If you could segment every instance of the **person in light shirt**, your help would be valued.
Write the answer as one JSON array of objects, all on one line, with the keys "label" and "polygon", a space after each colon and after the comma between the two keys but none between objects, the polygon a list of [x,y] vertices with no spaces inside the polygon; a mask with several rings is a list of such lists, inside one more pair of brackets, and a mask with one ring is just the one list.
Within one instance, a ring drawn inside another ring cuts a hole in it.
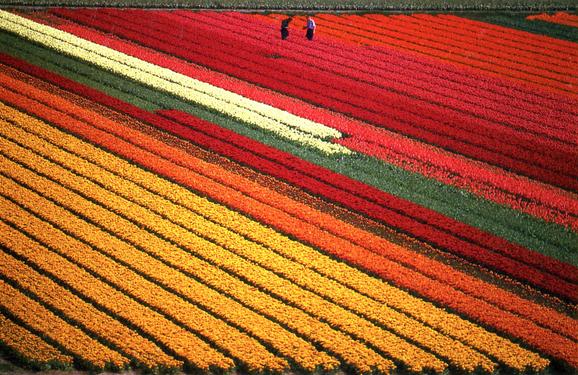
[{"label": "person in light shirt", "polygon": [[307,19],[307,23],[305,28],[307,29],[306,32],[306,36],[308,40],[313,40],[315,30],[316,26],[315,22],[311,16],[308,16]]}]

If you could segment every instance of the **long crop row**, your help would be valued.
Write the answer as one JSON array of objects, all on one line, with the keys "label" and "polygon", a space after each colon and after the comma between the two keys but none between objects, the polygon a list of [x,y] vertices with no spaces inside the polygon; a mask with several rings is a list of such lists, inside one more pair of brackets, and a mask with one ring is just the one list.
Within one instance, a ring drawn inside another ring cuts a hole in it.
[{"label": "long crop row", "polygon": [[[216,221],[223,225],[235,230],[242,235],[247,236],[276,250],[287,255],[292,254],[286,250],[294,248],[295,244],[291,246],[285,244],[281,245],[276,241],[280,241],[283,237],[273,240],[268,238],[273,234],[269,232],[267,235],[259,236],[256,234],[262,232],[263,229],[259,230],[252,225],[250,229],[237,226],[231,227],[227,220],[233,215],[232,211],[220,216],[210,215],[211,220]],[[89,121],[98,123],[101,126],[109,121],[104,118],[100,118],[97,114],[91,112],[83,114],[86,110],[81,111],[77,108],[74,112],[79,116],[81,116]],[[335,223],[331,225],[340,225],[338,232],[351,232],[353,228],[345,226],[336,222],[329,217],[323,217],[323,219]],[[53,98],[51,102],[63,108],[73,108],[69,106],[71,105],[64,102],[59,103],[57,98]],[[297,206],[302,210],[306,210],[309,216],[317,216],[320,214],[302,206]],[[122,173],[131,167],[127,165],[115,168],[115,173]],[[201,207],[207,204],[202,201],[198,202],[191,203],[189,208]],[[298,251],[296,249],[291,258],[295,257],[295,254],[299,254],[303,253],[304,249],[301,245]],[[70,139],[66,141],[60,141],[62,147],[70,143],[74,143],[74,139]],[[375,238],[371,239],[366,236],[365,238],[360,237],[360,242],[366,241],[375,242]],[[329,272],[334,267],[321,268],[317,267],[320,272]],[[286,200],[284,196],[274,196],[271,201]],[[62,135],[53,135],[51,139],[55,142],[63,137]],[[148,179],[143,176],[136,180],[141,183],[145,183]],[[104,166],[109,166],[113,164],[111,160],[105,163],[99,162]],[[206,212],[214,212],[215,207],[207,207]],[[363,294],[372,294],[371,291],[363,289]],[[264,197],[272,194],[261,190]],[[110,183],[110,189],[115,189],[116,184]],[[236,223],[243,217],[237,217],[232,223]],[[346,280],[352,276],[337,278],[342,280]],[[199,214],[203,215],[204,210],[196,210]],[[244,184],[252,185],[251,182],[245,181]],[[253,187],[253,191],[259,191],[257,187]],[[47,154],[52,156],[56,152],[51,152]],[[307,259],[313,255],[310,254],[303,259]],[[155,184],[149,185],[146,186],[154,188]],[[186,216],[186,212],[179,215]],[[146,192],[142,192],[141,195],[146,195]],[[146,143],[150,145],[150,139]],[[73,164],[69,168],[74,169]],[[225,177],[224,181],[230,179]],[[205,166],[201,170],[207,169]],[[58,94],[60,97],[64,94]],[[94,117],[99,118],[97,121]],[[79,160],[77,163],[82,164]],[[174,190],[173,186],[170,190]],[[150,202],[150,199],[145,200]],[[408,313],[411,310],[407,309]],[[291,204],[295,205],[295,202]]]},{"label": "long crop row", "polygon": [[[150,144],[150,142],[144,142],[142,143]],[[31,108],[30,104],[28,107]],[[206,185],[206,184],[205,183],[205,185]]]},{"label": "long crop row", "polygon": [[[236,253],[265,267],[293,281],[297,285],[301,285],[322,295],[378,323],[389,327],[394,331],[413,339],[450,360],[456,367],[472,371],[478,366],[490,369],[494,366],[478,354],[465,347],[461,343],[454,341],[387,307],[353,292],[338,284],[329,282],[323,277],[282,257],[271,254],[264,249],[221,227],[203,220],[187,211],[175,206],[163,204],[162,200],[149,196],[143,191],[133,186],[122,187],[122,180],[111,181],[106,178],[95,173],[88,176],[99,180],[104,187],[118,191],[128,199],[140,201],[141,204],[158,213],[164,213],[171,221],[176,222],[192,231],[210,238],[213,242],[219,242]],[[49,154],[56,155],[60,162],[67,160],[66,156],[58,157],[58,152],[52,150]],[[407,328],[415,327],[418,336]],[[320,289],[315,285],[325,285],[325,289]],[[81,169],[81,163],[73,163]],[[110,199],[113,204],[115,199]]]},{"label": "long crop row", "polygon": [[316,15],[318,30],[313,41],[296,36],[305,17],[293,16],[289,40],[278,39],[280,15],[176,11],[50,9],[30,12],[0,12],[0,268],[0,346],[21,363],[36,368],[79,368],[95,371],[133,368],[156,372],[175,371],[278,373],[293,371],[309,373],[347,371],[363,375],[403,371],[417,374],[568,371],[578,368],[578,326],[572,312],[578,299],[576,264],[578,216],[578,173],[573,166],[578,158],[575,57],[572,43],[446,15]]}]

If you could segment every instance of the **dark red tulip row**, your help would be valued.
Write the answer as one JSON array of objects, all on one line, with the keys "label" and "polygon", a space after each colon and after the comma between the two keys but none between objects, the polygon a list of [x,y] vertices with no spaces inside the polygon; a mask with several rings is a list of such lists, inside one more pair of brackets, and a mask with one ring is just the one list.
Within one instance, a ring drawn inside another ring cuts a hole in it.
[{"label": "dark red tulip row", "polygon": [[[516,170],[525,172],[529,175],[540,176],[542,180],[557,182],[561,185],[567,187],[578,185],[574,178],[563,176],[559,173],[535,166],[531,163],[527,163],[491,152],[483,148],[439,135],[423,129],[414,127],[410,128],[403,118],[407,121],[408,117],[424,126],[437,130],[437,122],[425,119],[399,111],[389,109],[390,115],[394,117],[389,121],[385,121],[382,114],[352,105],[351,98],[349,94],[336,88],[332,90],[323,85],[315,83],[318,79],[307,82],[306,87],[298,87],[305,84],[296,77],[292,82],[281,82],[281,78],[269,78],[283,71],[278,65],[273,73],[272,68],[262,68],[255,71],[250,71],[259,66],[259,62],[249,63],[256,51],[252,54],[247,52],[243,53],[231,45],[227,47],[236,50],[236,54],[243,59],[231,60],[231,56],[215,48],[224,48],[223,43],[219,46],[211,46],[209,41],[201,36],[194,35],[205,44],[192,44],[192,37],[188,38],[186,44],[188,48],[169,44],[170,40],[148,37],[143,32],[122,30],[122,25],[113,24],[113,18],[99,21],[94,18],[83,16],[75,12],[75,19],[109,31],[113,27],[115,32],[123,36],[155,48],[199,62],[233,75],[288,93],[311,99],[322,105],[338,107],[342,112],[350,113],[369,121],[373,121],[427,140],[443,147],[452,147],[490,162],[494,162]],[[549,166],[556,165],[563,169],[570,169],[567,163],[552,162]],[[527,152],[526,156],[544,164],[543,158],[532,157],[533,153]],[[340,102],[326,97],[328,91],[339,97]],[[360,105],[368,108],[368,101],[359,99]],[[162,33],[157,30],[150,30],[149,33]],[[149,21],[147,28],[152,29],[153,25]],[[145,25],[135,25],[136,29]],[[265,70],[269,70],[269,75],[265,75]],[[191,52],[192,46],[198,49]],[[324,92],[324,97],[317,93]],[[327,77],[321,76],[323,82]],[[291,78],[284,76],[285,81]],[[97,21],[102,24],[96,26]],[[316,92],[310,93],[313,88]]]}]

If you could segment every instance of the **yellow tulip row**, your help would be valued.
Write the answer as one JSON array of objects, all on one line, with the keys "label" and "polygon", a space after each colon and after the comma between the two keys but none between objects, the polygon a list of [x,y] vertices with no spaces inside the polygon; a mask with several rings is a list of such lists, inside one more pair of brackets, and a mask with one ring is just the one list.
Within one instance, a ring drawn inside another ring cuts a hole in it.
[{"label": "yellow tulip row", "polygon": [[17,324],[0,313],[0,342],[7,347],[18,354],[25,363],[41,369],[49,369],[54,367],[65,368],[71,368],[73,364],[73,357],[62,354],[62,352],[31,332]]},{"label": "yellow tulip row", "polygon": [[184,99],[204,106],[251,125],[265,129],[288,139],[316,149],[327,154],[350,154],[351,150],[323,139],[328,138],[338,138],[342,135],[334,129],[262,103],[254,101],[237,94],[158,66],[101,45],[82,39],[64,31],[38,23],[8,12],[0,10],[0,27],[15,34],[63,53],[93,64],[146,85],[165,91]]},{"label": "yellow tulip row", "polygon": [[[200,236],[204,236],[223,247],[290,280],[331,300],[335,303],[354,311],[388,328],[401,335],[413,340],[450,361],[452,365],[466,371],[470,372],[479,367],[491,373],[495,368],[495,363],[460,342],[446,336],[401,313],[345,287],[297,263],[291,261],[267,249],[188,210],[147,191],[131,182],[118,177],[82,159],[55,147],[43,140],[29,134],[18,134],[17,129],[5,129],[17,141],[77,173],[96,181],[107,189],[126,197],[182,226]],[[88,194],[98,191],[80,177],[63,176],[62,181],[54,169],[45,173]],[[109,193],[102,201],[107,201],[113,207],[127,206],[124,201]],[[280,278],[272,278],[279,289],[286,288],[287,281]],[[397,359],[406,361],[410,359],[397,355]],[[410,346],[406,345],[401,349],[406,350]],[[95,195],[92,199],[100,199]],[[70,182],[77,179],[78,183]],[[408,353],[415,355],[416,351]]]},{"label": "yellow tulip row", "polygon": [[[179,249],[167,244],[161,247],[149,246],[149,251],[175,267],[192,274],[206,283],[225,293],[234,295],[236,299],[256,310],[272,317],[308,339],[340,357],[346,365],[354,368],[363,373],[375,371],[387,373],[393,368],[393,364],[362,344],[301,311],[273,298],[250,285],[244,283],[210,264],[200,260]],[[27,208],[35,211],[42,217],[105,252],[109,252],[112,257],[119,257],[125,262],[154,278],[159,279],[167,285],[183,285],[181,290],[194,297],[196,293],[191,286],[192,279],[188,279],[189,286],[187,292],[187,278],[140,252],[131,246],[113,237],[44,199],[33,197],[30,192],[8,180],[0,186],[2,193],[20,201],[26,199]],[[54,241],[53,246],[65,245],[62,250],[78,249],[82,250],[76,261],[85,263],[89,248],[78,243],[73,246],[66,244],[65,239],[60,237]],[[33,230],[39,236],[46,236],[46,241],[50,241],[55,234],[49,232],[50,226]],[[87,210],[104,211],[98,206],[85,202]],[[105,218],[117,224],[116,230],[122,230],[118,225],[120,218],[115,219],[113,214]],[[27,174],[21,180],[29,182],[35,179],[33,175]],[[308,358],[291,358],[298,363],[307,363]],[[15,171],[20,168],[15,164],[5,169]],[[261,335],[274,335],[276,331],[269,332],[263,331]],[[123,226],[137,228],[129,222],[124,222]],[[96,269],[106,259],[102,259],[95,264]],[[29,223],[34,221],[29,218],[20,220]],[[147,246],[146,237],[141,243]],[[63,202],[67,202],[67,198],[61,198]],[[76,204],[77,201],[65,204]],[[59,184],[52,187],[58,189]]]},{"label": "yellow tulip row", "polygon": [[[0,148],[18,162],[56,180],[65,187],[40,179],[31,172],[20,173],[21,168],[13,166],[7,172],[21,181],[32,186],[44,195],[61,201],[66,205],[121,236],[142,246],[165,247],[170,244],[148,231],[153,231],[197,255],[248,280],[255,285],[295,305],[338,328],[376,347],[382,352],[405,364],[408,368],[419,372],[428,369],[441,372],[447,367],[445,363],[433,355],[411,344],[407,341],[343,308],[322,298],[318,295],[302,288],[287,280],[223,248],[196,235],[188,230],[165,219],[145,208],[120,197],[101,187],[19,147],[7,145],[6,141],[0,139]],[[98,202],[111,210],[103,215],[87,205],[88,201],[78,196],[72,196],[66,189],[80,191],[90,199]],[[126,216],[148,230],[132,230],[110,211]],[[327,287],[323,285],[318,288]]]},{"label": "yellow tulip row", "polygon": [[[167,355],[157,346],[121,323],[70,292],[47,277],[40,274],[15,258],[3,252],[0,252],[0,274],[18,284],[21,289],[33,293],[37,299],[52,307],[63,315],[83,325],[88,330],[102,339],[113,344],[119,351],[135,360],[141,367],[152,369],[157,367],[164,368],[180,368],[183,363]],[[0,230],[3,234],[4,238],[0,240],[3,244],[24,257],[29,261],[36,263],[33,259],[40,257],[40,261],[46,262],[47,258],[42,257],[36,246],[23,247],[23,242],[10,241],[22,236],[12,237],[16,231],[0,221]],[[48,264],[51,273],[63,272],[55,269],[54,264]],[[11,242],[8,246],[7,242]]]},{"label": "yellow tulip row", "polygon": [[128,366],[129,360],[118,353],[101,344],[87,335],[79,329],[69,324],[38,303],[4,281],[0,279],[0,308],[8,312],[32,329],[39,332],[41,336],[50,338],[84,365],[89,368],[98,370],[107,369],[122,369]]},{"label": "yellow tulip row", "polygon": [[[247,369],[257,371],[270,370],[279,371],[287,368],[287,362],[276,357],[252,339],[211,316],[194,306],[186,303],[163,289],[139,276],[125,267],[94,251],[88,251],[89,247],[53,231],[48,232],[52,236],[43,236],[47,246],[52,247],[63,244],[69,247],[67,255],[77,262],[81,261],[92,266],[91,271],[96,272],[105,280],[121,289],[133,294],[149,303],[155,303],[153,307],[164,312],[190,329],[209,335],[221,346],[232,351],[232,355],[241,359]],[[30,261],[42,262],[49,258],[53,265],[43,265],[51,271],[58,274],[59,279],[66,282],[85,296],[94,300],[117,315],[126,319],[155,338],[194,366],[204,370],[214,367],[223,370],[230,370],[234,365],[231,360],[213,349],[202,340],[168,320],[159,314],[129,298],[59,256],[50,253],[37,244],[35,253],[26,254]],[[3,216],[17,225],[35,234],[41,233],[39,229],[48,230],[39,219],[33,217],[4,199],[0,199],[4,208],[11,208]],[[22,242],[27,243],[25,235],[12,234]],[[14,186],[24,197],[31,193]],[[9,247],[18,249],[19,243],[13,240]],[[15,184],[9,181],[5,182],[10,186]],[[39,208],[46,208],[40,204]],[[71,249],[74,245],[74,254]],[[43,256],[37,257],[40,252]]]},{"label": "yellow tulip row", "polygon": [[[27,126],[29,130],[39,133],[57,144],[141,185],[189,209],[163,202],[153,195],[113,175],[108,175],[101,171],[90,178],[98,178],[100,183],[164,215],[169,215],[172,220],[194,231],[201,227],[208,227],[213,234],[213,241],[229,240],[224,245],[261,264],[307,287],[307,283],[319,285],[325,281],[317,273],[293,263],[266,250],[195,215],[191,211],[207,217],[218,223],[268,246],[284,256],[342,283],[362,293],[358,294],[336,283],[332,283],[334,294],[328,294],[328,289],[321,290],[324,295],[373,320],[386,325],[399,327],[395,331],[405,336],[417,332],[420,336],[417,341],[451,361],[460,368],[471,371],[476,365],[491,371],[493,363],[466,347],[410,320],[407,316],[397,313],[382,304],[388,304],[428,324],[447,335],[454,337],[491,356],[510,367],[522,371],[526,368],[544,369],[548,362],[536,354],[526,350],[517,345],[459,317],[350,267],[343,263],[337,262],[313,249],[290,239],[233,211],[195,195],[191,192],[132,165],[105,152],[44,124]],[[86,162],[63,155],[59,157],[57,152],[46,150],[44,154],[53,157],[71,169],[78,168]],[[92,119],[101,122],[108,119]]]}]

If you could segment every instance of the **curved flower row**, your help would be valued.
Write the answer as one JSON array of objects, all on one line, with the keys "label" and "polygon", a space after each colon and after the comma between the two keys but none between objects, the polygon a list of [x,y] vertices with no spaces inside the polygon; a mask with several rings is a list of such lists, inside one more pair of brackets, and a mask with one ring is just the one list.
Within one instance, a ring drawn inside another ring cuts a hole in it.
[{"label": "curved flower row", "polygon": [[[39,332],[42,337],[46,337],[55,342],[74,357],[78,361],[95,370],[126,368],[129,364],[129,360],[121,355],[88,336],[81,330],[69,324],[44,307],[4,281],[0,279],[0,309],[14,316],[35,331]],[[5,243],[11,239],[2,236],[0,240]]]},{"label": "curved flower row", "polygon": [[[508,347],[509,349],[503,353],[503,355],[498,352],[492,351],[491,354],[506,362],[509,366],[516,367],[520,365],[526,366],[531,362],[526,362],[526,364],[521,364],[525,361],[518,362],[521,359],[530,358],[527,353],[521,353],[516,356],[518,364],[510,363],[508,358],[509,354],[505,354],[517,350],[515,347],[509,346],[505,341],[498,345],[485,345],[480,342],[478,343],[474,340],[468,339],[466,336],[465,340],[482,350],[483,350],[484,346],[496,347],[497,346]],[[206,224],[200,223],[195,225],[195,218],[182,211],[174,214],[175,221],[180,221],[184,223],[190,222],[191,227],[190,229],[194,231],[196,227],[206,227]],[[107,123],[106,118],[98,118],[98,115],[90,113],[82,114],[83,111],[77,108],[74,112],[78,117],[83,117],[101,125]],[[69,157],[64,156],[59,158],[59,162],[67,164],[67,160],[70,160],[68,167],[74,170],[76,168],[80,168],[79,173],[83,174],[83,163],[79,160],[75,160],[69,156]],[[75,144],[74,139],[63,140],[63,135],[53,135],[52,139],[64,147]],[[154,204],[155,201],[153,197],[146,198],[147,195],[145,191],[142,191],[136,195],[137,199],[142,199],[145,204]],[[297,270],[281,271],[281,272],[289,277],[293,274],[296,275],[300,275],[300,278],[307,274],[306,270],[295,269]],[[361,306],[365,306],[362,310],[368,307],[367,302],[359,301],[353,294],[346,298],[355,302],[349,306],[354,309],[355,304],[359,304]],[[72,106],[63,101],[59,101],[57,97],[54,97],[51,101],[55,104],[59,103],[58,107],[64,109],[73,110]],[[105,184],[111,189],[117,191],[120,189],[119,185],[121,181],[109,182]],[[249,251],[258,251],[258,249],[251,250],[251,243],[247,243],[236,251],[242,251],[241,249],[246,248],[249,252],[245,256],[251,257],[252,255]],[[58,157],[58,150],[51,150],[44,153],[51,158]],[[227,213],[219,219],[222,222],[230,221],[231,213]],[[172,210],[161,207],[156,211],[168,215]],[[408,301],[407,305],[405,308],[411,315],[413,312],[412,303]],[[130,195],[135,191],[139,191],[133,187],[125,191],[125,195]],[[225,233],[224,235],[217,235],[214,240],[219,242],[219,238],[226,238],[231,236]],[[114,164],[114,160],[109,160],[106,162],[102,162],[99,164],[109,166]],[[119,171],[131,170],[131,168],[125,165],[116,169]],[[264,264],[274,264],[275,260],[269,257]],[[145,144],[150,144],[152,140],[143,140],[138,143]],[[153,178],[150,175],[148,179],[144,177],[138,179],[142,182]],[[192,204],[193,207],[200,206],[203,202],[196,202]],[[433,314],[430,318],[426,318],[426,321],[435,321],[435,319],[431,319],[437,315]],[[473,336],[476,331],[471,325],[469,329]],[[484,336],[481,330],[480,332],[475,334],[476,336],[480,338]],[[206,211],[209,212],[214,212],[215,208],[208,207]],[[39,132],[39,126],[36,126],[29,129],[38,129],[32,131]],[[294,252],[295,254],[304,252],[302,247],[300,250]],[[456,328],[456,332],[464,331],[464,328]],[[323,269],[323,272],[331,272],[329,266],[327,269]],[[421,317],[428,316],[428,313],[424,311]],[[286,248],[286,246],[275,246],[276,249],[282,248]],[[448,335],[452,335],[452,330],[447,330]],[[245,233],[253,232],[253,230],[250,231],[246,230],[241,231]],[[234,177],[230,176],[225,178],[225,180],[229,180]],[[207,170],[208,166],[204,166],[201,170]],[[343,279],[350,279],[346,274]],[[539,361],[536,361],[534,366],[538,366]],[[282,197],[276,197],[274,200],[282,199]],[[485,340],[492,339],[492,338],[486,336]],[[168,189],[166,191],[172,191],[176,188]],[[258,262],[259,262],[259,258],[252,258]],[[127,130],[123,128],[122,132],[126,133]],[[22,142],[26,142],[25,137],[23,137]],[[266,196],[265,192],[261,192],[261,194]],[[227,173],[223,171],[218,174]],[[309,262],[317,262],[320,260],[312,261]],[[62,141],[57,141],[57,139],[62,139]],[[236,222],[239,218],[232,221]],[[215,213],[210,215],[214,217]],[[309,254],[309,258],[313,255]],[[377,313],[373,316],[381,314]],[[440,328],[440,324],[436,325]],[[294,281],[299,282],[299,279]],[[535,362],[535,359],[530,360]],[[376,241],[374,239],[369,241]],[[246,185],[249,182],[245,182]],[[364,290],[365,293],[368,293]]]},{"label": "curved flower row", "polygon": [[[199,333],[213,342],[232,356],[240,360],[249,369],[256,371],[269,369],[275,371],[280,371],[288,367],[286,361],[273,355],[260,344],[250,337],[193,305],[175,296],[121,267],[113,265],[106,267],[101,263],[101,272],[108,271],[105,278],[123,286],[123,290],[159,310],[168,316],[184,325],[189,329]],[[192,334],[181,334],[178,340],[190,340],[189,347],[196,346],[208,352],[195,358],[197,362],[202,358],[201,363],[211,361],[220,368],[227,369],[232,363],[224,360],[221,354],[216,352]],[[43,180],[14,165],[14,177],[32,184],[37,188],[39,183]],[[132,321],[137,320],[143,328],[153,323],[144,324],[143,320],[138,320],[137,316],[150,316],[151,312],[145,313],[146,309],[138,306],[133,302],[131,308],[126,309],[134,314]],[[52,192],[54,198],[66,199],[67,192],[60,188]],[[115,220],[111,218],[118,231],[127,230],[121,226],[123,221]],[[12,150],[11,156],[17,157],[17,150]],[[95,294],[98,288],[91,286]],[[91,293],[84,288],[83,293]],[[125,303],[132,302],[124,298]],[[118,307],[114,312],[119,313]],[[209,366],[203,366],[206,370]],[[183,329],[178,330],[184,333]],[[3,144],[3,148],[8,146]],[[34,166],[39,167],[39,163]],[[80,209],[81,205],[76,208]]]},{"label": "curved flower row", "polygon": [[[150,341],[138,334],[115,319],[100,311],[59,285],[49,278],[40,274],[23,263],[4,252],[0,252],[0,273],[24,290],[34,294],[37,299],[54,308],[60,315],[79,323],[103,341],[112,343],[117,349],[136,361],[141,367],[151,369],[158,367],[168,369],[181,367],[182,363],[167,355],[158,347]],[[30,261],[39,256],[39,253],[33,253],[32,249],[36,246],[24,248],[22,241],[10,243],[10,249]],[[1,223],[3,234],[13,234],[14,230]],[[54,274],[62,272],[61,268],[55,268],[53,264],[50,272]]]},{"label": "curved flower row", "polygon": [[[392,363],[382,358],[369,349],[339,332],[334,331],[327,325],[305,314],[301,311],[274,299],[213,266],[180,250],[164,251],[166,247],[148,246],[144,248],[151,255],[169,263],[174,267],[190,274],[223,293],[232,294],[237,299],[265,315],[269,315],[302,335],[324,347],[330,352],[334,353],[344,360],[348,365],[358,369],[363,373],[376,369],[382,372],[389,372]],[[73,232],[80,237],[105,251],[109,248],[121,248],[122,252],[109,254],[114,257],[122,256],[122,261],[131,264],[136,268],[141,267],[142,256],[124,242],[118,241],[111,242],[110,236],[103,236],[98,230],[83,229],[87,224],[68,213],[66,220],[57,222],[61,226],[66,226],[66,230]],[[143,271],[155,279],[159,278],[158,271],[161,264],[156,263]],[[174,285],[174,273],[167,273],[166,285]],[[63,211],[56,206],[43,211],[50,213]],[[187,289],[190,282],[182,285]],[[49,220],[59,220],[57,216]],[[85,233],[92,233],[88,238]],[[270,335],[275,332],[266,332]]]},{"label": "curved flower row", "polygon": [[[241,236],[199,216],[188,210],[165,201],[160,197],[149,193],[145,190],[113,175],[108,174],[69,154],[64,153],[48,145],[38,144],[33,136],[28,141],[23,137],[18,137],[20,142],[43,155],[87,178],[96,181],[104,187],[161,215],[193,232],[205,237],[239,255],[285,277],[295,283],[326,297],[336,303],[389,328],[400,335],[411,339],[447,359],[456,367],[470,372],[479,367],[491,372],[495,365],[488,359],[457,341],[453,340],[390,308],[355,292],[281,256],[275,254],[251,241],[247,241]],[[108,199],[113,206],[121,203],[110,197]],[[221,221],[226,221],[226,217],[221,217]]]},{"label": "curved flower row", "polygon": [[[46,176],[50,176],[69,188],[66,189],[46,179],[37,176],[13,165],[10,174],[63,205],[122,237],[143,247],[154,246],[164,250],[173,245],[148,232],[153,231],[193,253],[249,281],[253,284],[319,318],[327,321],[334,326],[372,345],[403,363],[411,369],[418,372],[428,368],[441,373],[447,366],[443,361],[385,330],[339,306],[327,301],[313,293],[301,288],[289,281],[248,261],[243,258],[197,236],[187,230],[168,221],[144,208],[117,196],[67,171],[50,164],[28,152],[14,150],[9,154],[22,163]],[[73,193],[69,189],[75,190],[107,207],[108,211]],[[219,344],[228,346],[231,353],[240,356],[243,351],[240,346],[232,350],[231,343],[220,344],[217,339]],[[136,227],[116,214],[121,214],[148,231]],[[248,354],[249,358],[243,360],[250,363],[256,359]],[[198,325],[190,328],[201,329]],[[210,335],[210,331],[202,334]]]},{"label": "curved flower row", "polygon": [[[328,154],[347,154],[351,152],[343,147],[323,140],[323,138],[330,138],[341,137],[340,133],[333,129],[295,116],[289,113],[245,98],[241,96],[154,65],[103,46],[83,40],[65,32],[34,22],[4,11],[0,11],[0,16],[4,21],[0,25],[4,29],[64,53],[95,64],[104,68],[142,83],[163,90],[187,100],[197,103],[254,126],[266,129],[286,138],[314,148]],[[251,109],[254,107],[267,109],[267,117]],[[275,118],[278,113],[283,114],[283,122]],[[212,90],[207,93],[202,90],[208,91],[209,86]],[[250,109],[243,106],[250,104]],[[203,86],[200,90],[197,86]],[[285,124],[290,123],[291,127]]]},{"label": "curved flower row", "polygon": [[[138,152],[133,151],[130,153],[131,157],[134,157]],[[202,186],[205,184],[193,184],[190,186]],[[101,136],[98,136],[94,139],[103,139],[101,134]],[[126,151],[126,146],[125,146],[120,149],[121,150]],[[150,142],[148,141],[146,142],[141,142],[144,144],[149,144]],[[110,144],[107,144],[107,146],[110,146]],[[144,160],[139,161],[142,163],[143,161]],[[188,173],[185,173],[185,175],[188,175]],[[180,176],[185,176],[181,174]],[[180,160],[178,156],[177,159],[179,159]],[[77,130],[74,131],[78,131],[78,128]],[[39,113],[41,113],[40,111]],[[145,164],[147,164],[146,162]]]},{"label": "curved flower row", "polygon": [[4,346],[15,352],[18,356],[24,360],[26,364],[34,368],[42,369],[63,368],[70,368],[73,364],[73,359],[70,355],[65,355],[59,350],[49,344],[38,336],[9,319],[0,312],[0,343]]}]

